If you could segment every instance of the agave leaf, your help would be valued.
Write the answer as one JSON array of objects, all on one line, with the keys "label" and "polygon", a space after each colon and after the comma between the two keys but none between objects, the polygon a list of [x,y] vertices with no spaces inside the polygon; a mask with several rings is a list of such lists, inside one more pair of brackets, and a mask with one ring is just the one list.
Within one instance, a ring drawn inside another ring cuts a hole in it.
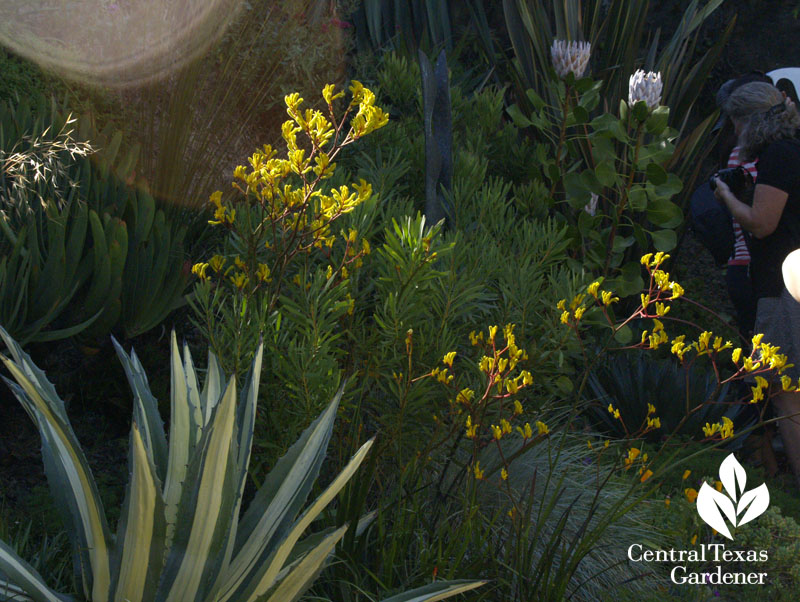
[{"label": "agave leaf", "polygon": [[11,585],[7,586],[4,581],[0,580],[0,594],[6,594],[6,588],[17,594],[20,589],[30,598],[13,595],[6,599],[13,600],[22,600],[29,599],[35,602],[63,602],[63,599],[48,588],[39,573],[17,555],[12,548],[0,539],[0,570],[10,579]]},{"label": "agave leaf", "polygon": [[164,493],[166,522],[167,520],[167,548],[169,548],[174,532],[178,511],[178,506],[182,498],[187,469],[195,443],[195,438],[199,433],[199,427],[192,407],[189,402],[185,375],[174,331],[171,337],[171,410],[168,465]]},{"label": "agave leaf", "polygon": [[342,391],[341,388],[327,409],[309,426],[269,473],[239,525],[233,556],[222,590],[221,599],[227,599],[238,590],[254,568],[260,557],[273,545],[272,541],[284,537],[304,503],[317,476],[325,454]]},{"label": "agave leaf", "polygon": [[85,457],[65,415],[63,403],[57,396],[52,385],[6,332],[0,327],[0,333],[16,362],[0,355],[3,362],[18,384],[5,380],[27,412],[37,423],[43,442],[43,457],[52,494],[62,502],[61,507],[69,509],[72,521],[67,525],[71,528],[73,549],[89,561],[80,563],[85,595],[95,602],[107,601],[110,582],[109,551],[109,532],[98,491]]},{"label": "agave leaf", "polygon": [[302,533],[306,530],[324,508],[328,505],[353,475],[365,458],[374,441],[372,438],[360,448],[334,480],[320,495],[304,513],[277,547],[267,550],[268,556],[255,566],[248,577],[249,582],[244,590],[244,599],[249,600],[267,593],[275,584],[277,577]]},{"label": "agave leaf", "polygon": [[239,478],[237,461],[236,418],[236,390],[235,379],[231,378],[222,399],[193,454],[186,475],[187,486],[183,491],[178,509],[173,541],[166,560],[159,591],[159,600],[185,602],[203,600],[222,569],[224,554],[233,516],[232,511],[238,492]]},{"label": "agave leaf", "polygon": [[190,404],[194,407],[199,408],[201,415],[201,420],[200,427],[204,428],[210,418],[210,414],[206,414],[203,410],[203,406],[200,399],[200,390],[196,371],[188,344],[184,341],[183,348],[183,362],[186,381],[187,392]]},{"label": "agave leaf", "polygon": [[[296,544],[287,560],[287,564],[291,564],[296,562],[298,558],[305,554],[314,547],[329,533],[334,531],[336,527],[332,527],[308,536]],[[373,521],[377,516],[377,511],[372,511],[359,518],[355,528],[355,536],[360,536]]]},{"label": "agave leaf", "polygon": [[121,515],[116,542],[114,570],[115,581],[112,585],[113,600],[121,602],[128,600],[153,600],[163,562],[166,527],[164,517],[164,504],[161,488],[151,457],[147,451],[135,420],[131,430],[131,474]]},{"label": "agave leaf", "polygon": [[138,428],[148,454],[156,469],[156,476],[162,483],[166,476],[167,464],[167,445],[163,422],[158,411],[158,402],[152,394],[148,382],[147,377],[134,351],[128,356],[113,336],[112,342],[125,372],[134,397],[133,411],[134,415],[133,419]]},{"label": "agave leaf", "polygon": [[213,409],[221,397],[225,378],[224,372],[219,361],[209,348],[208,357],[208,364],[206,377],[200,397],[204,415],[204,422],[208,423]]},{"label": "agave leaf", "polygon": [[[308,587],[317,577],[323,568],[324,564],[334,547],[343,536],[349,526],[344,525],[328,535],[316,546],[299,560],[291,571],[281,580],[267,598],[267,602],[295,602]],[[253,596],[248,599],[249,602],[254,602],[261,596]]]},{"label": "agave leaf", "polygon": [[433,583],[386,598],[382,602],[434,602],[448,598],[477,588],[487,583],[487,581],[452,580],[454,581],[443,581]]}]

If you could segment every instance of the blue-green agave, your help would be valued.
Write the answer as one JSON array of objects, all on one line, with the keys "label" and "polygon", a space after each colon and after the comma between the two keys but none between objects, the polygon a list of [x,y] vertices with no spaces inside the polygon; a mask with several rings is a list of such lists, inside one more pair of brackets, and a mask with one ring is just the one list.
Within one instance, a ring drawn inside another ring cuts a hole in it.
[{"label": "blue-green agave", "polygon": [[[240,520],[240,509],[250,456],[263,348],[258,349],[243,389],[238,395],[234,378],[227,380],[215,356],[209,353],[208,370],[202,390],[187,346],[180,350],[174,332],[171,339],[171,428],[169,443],[143,368],[134,351],[129,355],[114,342],[134,395],[129,461],[130,477],[116,535],[111,534],[93,476],[69,422],[64,405],[52,384],[4,329],[0,331],[12,358],[0,357],[15,381],[4,379],[39,428],[42,441],[43,458],[51,492],[66,513],[76,575],[84,597],[92,602],[157,601],[194,602],[284,602],[298,599],[318,575],[347,526],[332,528],[300,538],[356,471],[373,443],[366,442],[324,491],[303,510],[326,453],[341,391],[317,420],[309,426],[269,474]],[[0,540],[0,593],[35,602],[62,602],[73,598],[52,591],[35,570]],[[480,586],[482,582],[439,582],[394,597],[390,600],[435,601]],[[364,528],[370,519],[366,516],[357,527]]]}]

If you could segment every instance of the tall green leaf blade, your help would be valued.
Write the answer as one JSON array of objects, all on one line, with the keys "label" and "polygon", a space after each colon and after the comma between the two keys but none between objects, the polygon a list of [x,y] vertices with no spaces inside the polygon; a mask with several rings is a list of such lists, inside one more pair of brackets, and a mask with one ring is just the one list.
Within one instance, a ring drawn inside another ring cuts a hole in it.
[{"label": "tall green leaf blade", "polygon": [[230,529],[239,479],[237,463],[236,420],[236,385],[232,377],[213,416],[193,454],[186,475],[186,482],[177,511],[177,521],[171,546],[166,560],[158,596],[167,602],[187,602],[204,600],[211,589],[223,567],[224,554]]},{"label": "tall green leaf blade", "polygon": [[167,528],[167,549],[170,546],[178,516],[178,506],[182,498],[187,469],[198,431],[197,426],[186,388],[186,381],[174,331],[171,337],[171,410],[168,464],[164,493]]},{"label": "tall green leaf blade", "polygon": [[[11,582],[25,592],[35,602],[63,602],[63,598],[59,597],[48,587],[39,573],[17,555],[12,548],[0,539],[0,571],[9,578]],[[0,594],[4,593],[4,582],[0,580]],[[9,600],[21,599],[13,595]]]},{"label": "tall green leaf blade", "polygon": [[452,580],[433,583],[386,598],[381,602],[436,602],[478,588],[487,583],[487,581]]},{"label": "tall green leaf blade", "polygon": [[41,381],[36,374],[42,374],[1,327],[0,334],[17,362],[0,355],[1,359],[18,384],[4,378],[22,405],[38,425],[42,439],[43,457],[52,494],[65,503],[61,506],[70,509],[71,521],[68,525],[73,533],[73,547],[89,561],[81,564],[85,594],[95,602],[107,601],[110,582],[109,549],[110,538],[105,515],[96,485],[85,457],[68,421],[63,419],[64,408],[51,383],[42,375]]},{"label": "tall green leaf blade", "polygon": [[131,473],[117,533],[114,568],[115,582],[112,586],[113,600],[154,600],[163,562],[166,531],[163,497],[161,491],[161,484],[156,475],[155,467],[142,439],[137,423],[134,421],[131,431]]},{"label": "tall green leaf blade", "polygon": [[[342,538],[348,527],[344,525],[327,536],[315,547],[304,556],[296,565],[277,585],[267,598],[267,602],[295,602],[306,590],[317,577],[324,567],[325,562],[338,541]],[[249,597],[248,602],[254,602],[262,596]]]},{"label": "tall green leaf blade", "polygon": [[270,545],[265,551],[262,558],[255,562],[246,581],[233,598],[227,597],[222,597],[221,602],[226,600],[251,599],[265,594],[273,587],[286,561],[290,556],[295,545],[304,532],[316,518],[323,509],[328,505],[353,475],[365,458],[375,440],[370,440],[361,447],[332,482],[294,524],[286,537],[282,539],[277,547]]},{"label": "tall green leaf blade", "polygon": [[324,458],[342,392],[341,388],[326,411],[305,430],[297,441],[277,463],[266,478],[239,525],[233,558],[221,595],[222,599],[227,599],[240,589],[243,582],[254,569],[257,562],[273,540],[282,538],[289,530],[297,514],[303,506],[317,476]]},{"label": "tall green leaf blade", "polygon": [[141,436],[146,449],[155,467],[157,478],[163,482],[166,477],[168,457],[167,445],[164,426],[159,413],[157,401],[151,392],[146,375],[134,351],[128,356],[113,336],[112,341],[127,378],[134,397],[133,409],[135,422],[139,427]]}]

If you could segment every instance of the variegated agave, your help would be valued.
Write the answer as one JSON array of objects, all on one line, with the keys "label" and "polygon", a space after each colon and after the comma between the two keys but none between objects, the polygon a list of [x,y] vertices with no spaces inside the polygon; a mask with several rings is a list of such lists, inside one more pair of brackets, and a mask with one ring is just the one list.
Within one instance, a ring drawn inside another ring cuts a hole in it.
[{"label": "variegated agave", "polygon": [[[50,381],[4,330],[0,330],[13,359],[0,356],[16,382],[4,378],[38,427],[42,441],[43,458],[51,491],[60,507],[67,510],[75,570],[85,598],[94,602],[156,601],[237,602],[261,601],[282,602],[298,599],[314,580],[347,527],[333,528],[299,539],[316,517],[339,492],[364,459],[373,441],[366,442],[329,486],[301,513],[324,459],[341,393],[276,464],[240,520],[240,508],[251,448],[262,354],[260,346],[238,401],[234,378],[227,381],[216,358],[210,353],[206,378],[201,391],[188,347],[180,351],[174,333],[171,340],[171,428],[169,444],[143,369],[134,351],[130,356],[114,342],[134,395],[134,414],[130,439],[130,478],[116,536],[111,535],[93,476],[69,422],[64,405]],[[61,602],[71,599],[50,589],[36,571],[0,540],[0,594],[12,595],[12,599],[40,602]],[[396,596],[392,600],[438,600],[478,586],[481,582],[440,582]],[[357,528],[365,527],[370,517],[363,518]]]}]

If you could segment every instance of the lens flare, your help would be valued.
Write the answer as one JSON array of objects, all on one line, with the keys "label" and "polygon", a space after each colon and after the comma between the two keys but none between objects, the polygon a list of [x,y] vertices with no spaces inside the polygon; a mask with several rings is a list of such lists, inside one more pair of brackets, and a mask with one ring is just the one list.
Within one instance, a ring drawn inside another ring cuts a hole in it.
[{"label": "lens flare", "polygon": [[221,36],[243,5],[242,0],[3,0],[0,4],[0,42],[18,54],[64,76],[90,83],[119,87],[135,85],[160,78],[201,54]]}]

